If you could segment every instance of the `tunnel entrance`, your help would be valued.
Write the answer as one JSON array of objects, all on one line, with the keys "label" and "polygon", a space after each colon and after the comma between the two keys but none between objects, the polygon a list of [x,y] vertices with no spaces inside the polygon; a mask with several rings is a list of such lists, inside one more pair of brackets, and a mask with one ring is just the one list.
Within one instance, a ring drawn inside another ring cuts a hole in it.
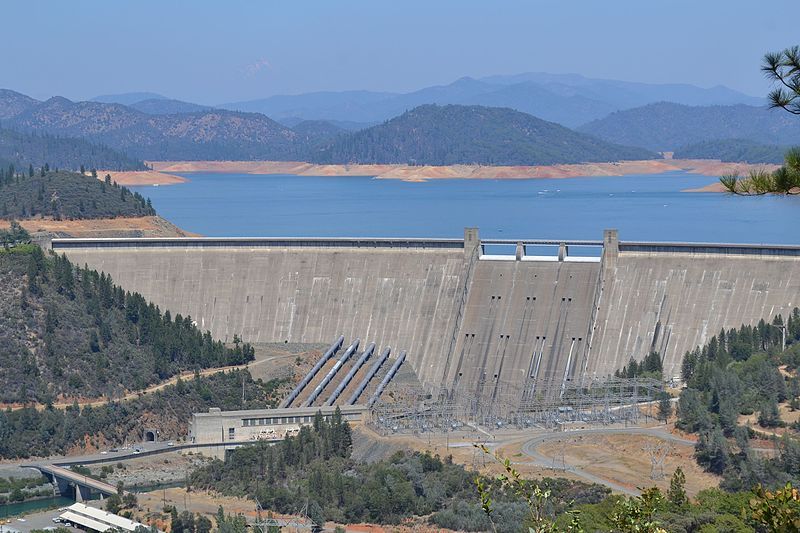
[{"label": "tunnel entrance", "polygon": [[147,442],[156,442],[157,440],[157,434],[156,430],[153,430],[149,429],[144,431],[144,441]]}]

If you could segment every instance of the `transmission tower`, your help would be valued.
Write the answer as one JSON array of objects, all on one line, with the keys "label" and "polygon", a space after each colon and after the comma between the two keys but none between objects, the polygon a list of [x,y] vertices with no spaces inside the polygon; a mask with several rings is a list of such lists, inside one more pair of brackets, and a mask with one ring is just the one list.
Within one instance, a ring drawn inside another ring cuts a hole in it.
[{"label": "transmission tower", "polygon": [[664,467],[665,460],[672,448],[672,444],[665,441],[660,441],[656,443],[649,443],[645,444],[644,449],[649,455],[651,463],[651,468],[650,479],[656,481],[661,480],[665,478]]}]

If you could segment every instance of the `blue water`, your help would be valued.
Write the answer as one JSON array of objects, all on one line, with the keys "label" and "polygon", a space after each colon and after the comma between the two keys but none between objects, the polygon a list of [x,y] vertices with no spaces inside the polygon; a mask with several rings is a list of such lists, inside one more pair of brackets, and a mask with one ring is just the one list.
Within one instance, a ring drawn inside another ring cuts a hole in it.
[{"label": "blue water", "polygon": [[50,509],[54,509],[74,504],[75,500],[67,497],[57,496],[58,497],[47,498],[0,505],[0,519],[19,516],[38,511]]},{"label": "blue water", "polygon": [[601,239],[603,228],[618,228],[622,240],[772,243],[799,243],[800,197],[739,197],[713,193],[681,193],[683,189],[700,187],[718,180],[714,177],[678,173],[587,178],[518,180],[441,180],[416,183],[360,177],[322,177],[194,173],[183,175],[191,181],[179,185],[135,188],[151,199],[158,213],[184,229],[207,236],[305,236],[462,237],[464,226],[478,226],[482,237],[507,238]]}]

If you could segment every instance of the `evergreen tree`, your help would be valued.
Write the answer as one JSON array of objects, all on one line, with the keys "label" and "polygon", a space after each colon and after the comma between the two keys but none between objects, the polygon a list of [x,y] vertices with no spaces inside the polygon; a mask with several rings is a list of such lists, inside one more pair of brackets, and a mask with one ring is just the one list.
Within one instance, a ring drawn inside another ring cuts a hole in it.
[{"label": "evergreen tree", "polygon": [[671,402],[671,396],[666,392],[662,391],[659,395],[658,412],[658,419],[666,423],[671,415],[673,410]]},{"label": "evergreen tree", "polygon": [[765,428],[773,428],[782,425],[777,401],[773,396],[765,399],[758,418],[758,424]]},{"label": "evergreen tree", "polygon": [[667,499],[672,506],[678,508],[682,507],[688,503],[688,500],[685,489],[685,475],[679,465],[674,472],[670,482],[670,486],[667,495]]}]

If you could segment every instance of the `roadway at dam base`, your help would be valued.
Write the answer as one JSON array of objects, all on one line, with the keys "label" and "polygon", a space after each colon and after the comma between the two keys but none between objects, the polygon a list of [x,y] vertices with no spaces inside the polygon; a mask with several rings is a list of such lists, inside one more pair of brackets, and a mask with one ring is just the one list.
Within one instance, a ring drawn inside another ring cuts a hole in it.
[{"label": "roadway at dam base", "polygon": [[[54,239],[52,250],[66,254],[74,263],[107,272],[124,289],[138,292],[164,309],[191,316],[200,328],[227,342],[236,334],[250,342],[328,343],[340,335],[371,340],[407,352],[407,361],[428,392],[457,391],[487,401],[530,394],[537,382],[612,375],[632,358],[640,360],[653,349],[662,355],[665,378],[679,376],[683,353],[703,344],[721,330],[787,315],[800,304],[800,246],[620,242],[615,230],[607,230],[602,241],[480,241],[477,229],[468,228],[463,239]],[[502,256],[486,253],[498,244],[516,250],[516,254]],[[526,253],[549,245],[559,254],[545,257]],[[596,248],[596,255],[573,256],[571,249]]]}]

